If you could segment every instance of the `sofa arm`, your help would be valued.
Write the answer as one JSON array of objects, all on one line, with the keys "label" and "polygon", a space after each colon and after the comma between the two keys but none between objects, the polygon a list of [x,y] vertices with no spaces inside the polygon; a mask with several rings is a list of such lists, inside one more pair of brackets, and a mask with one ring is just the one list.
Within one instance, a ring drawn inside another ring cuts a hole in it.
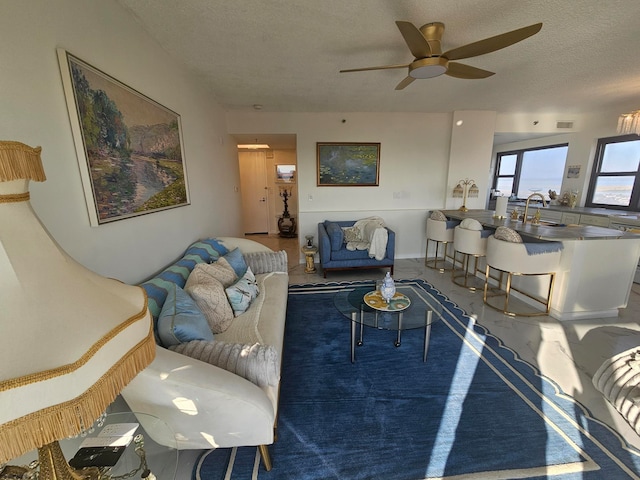
[{"label": "sofa arm", "polygon": [[318,251],[321,265],[325,264],[331,260],[331,246],[330,239],[325,227],[324,223],[318,223]]},{"label": "sofa arm", "polygon": [[395,232],[389,228],[387,227],[386,226],[388,233],[388,237],[386,249],[386,257],[391,260],[393,261],[395,256]]},{"label": "sofa arm", "polygon": [[220,368],[163,348],[158,346],[155,360],[129,383],[122,392],[123,397],[133,412],[140,412],[156,416],[166,422],[175,436],[171,438],[158,438],[149,433],[157,443],[168,446],[178,444],[178,449],[206,449],[244,445],[265,445],[273,443],[273,432],[275,417],[275,409],[266,392],[246,379]]},{"label": "sofa arm", "polygon": [[215,237],[219,241],[230,251],[236,248],[240,249],[242,253],[268,252],[272,252],[273,250],[255,241],[248,239],[237,237]]}]

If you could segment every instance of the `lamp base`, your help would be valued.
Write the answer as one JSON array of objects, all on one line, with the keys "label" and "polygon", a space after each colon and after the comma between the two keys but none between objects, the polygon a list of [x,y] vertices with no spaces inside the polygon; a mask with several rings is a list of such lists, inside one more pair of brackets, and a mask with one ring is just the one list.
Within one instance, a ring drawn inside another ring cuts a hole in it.
[{"label": "lamp base", "polygon": [[[73,469],[67,462],[63,454],[59,443],[55,441],[38,449],[38,461],[30,463],[29,467],[8,465],[0,469],[0,480],[20,480],[24,478],[38,478],[40,480],[97,480],[110,477],[100,476],[100,470],[96,467],[92,467],[80,470]],[[25,477],[24,474],[30,474],[30,476]]]},{"label": "lamp base", "polygon": [[24,474],[30,471],[28,468],[19,466],[7,465],[3,467],[0,466],[0,480],[20,480],[24,478]]},{"label": "lamp base", "polygon": [[100,477],[100,473],[97,467],[91,467],[80,470],[73,469],[67,462],[57,441],[53,442],[38,449],[39,465],[39,480],[98,480]]},{"label": "lamp base", "polygon": [[467,212],[469,209],[464,205],[462,205],[458,210],[462,212]]}]

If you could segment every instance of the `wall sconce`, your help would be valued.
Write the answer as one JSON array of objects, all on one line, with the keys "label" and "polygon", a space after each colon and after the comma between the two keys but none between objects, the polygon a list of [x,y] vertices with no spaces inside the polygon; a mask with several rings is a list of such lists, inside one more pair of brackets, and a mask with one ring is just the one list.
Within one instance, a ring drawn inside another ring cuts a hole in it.
[{"label": "wall sconce", "polygon": [[633,134],[640,135],[640,109],[632,112],[620,115],[618,120],[617,131],[618,134]]},{"label": "wall sconce", "polygon": [[463,204],[458,210],[464,212],[468,211],[466,204],[467,198],[477,198],[479,194],[479,189],[475,183],[475,180],[466,178],[463,180],[459,180],[457,185],[453,190],[453,198],[463,198]]}]

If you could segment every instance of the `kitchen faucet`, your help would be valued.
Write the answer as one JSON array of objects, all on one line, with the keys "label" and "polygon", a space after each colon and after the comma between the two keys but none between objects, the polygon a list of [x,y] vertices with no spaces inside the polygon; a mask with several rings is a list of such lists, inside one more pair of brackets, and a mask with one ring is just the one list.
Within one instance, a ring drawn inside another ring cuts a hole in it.
[{"label": "kitchen faucet", "polygon": [[[526,201],[525,209],[523,219],[523,224],[527,222],[528,216],[528,212],[530,201],[533,197],[538,196],[542,201],[543,207],[545,207],[546,203],[543,195],[537,192],[530,194]],[[532,223],[536,223],[538,222],[532,221]]]}]

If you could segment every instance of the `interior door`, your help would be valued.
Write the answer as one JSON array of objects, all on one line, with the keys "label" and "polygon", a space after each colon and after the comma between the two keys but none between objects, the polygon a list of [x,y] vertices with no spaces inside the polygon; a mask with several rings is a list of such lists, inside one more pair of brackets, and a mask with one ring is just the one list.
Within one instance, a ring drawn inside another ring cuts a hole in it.
[{"label": "interior door", "polygon": [[243,219],[244,234],[269,233],[268,202],[268,193],[266,163],[266,156],[265,152],[239,152],[239,161],[242,197]]}]

